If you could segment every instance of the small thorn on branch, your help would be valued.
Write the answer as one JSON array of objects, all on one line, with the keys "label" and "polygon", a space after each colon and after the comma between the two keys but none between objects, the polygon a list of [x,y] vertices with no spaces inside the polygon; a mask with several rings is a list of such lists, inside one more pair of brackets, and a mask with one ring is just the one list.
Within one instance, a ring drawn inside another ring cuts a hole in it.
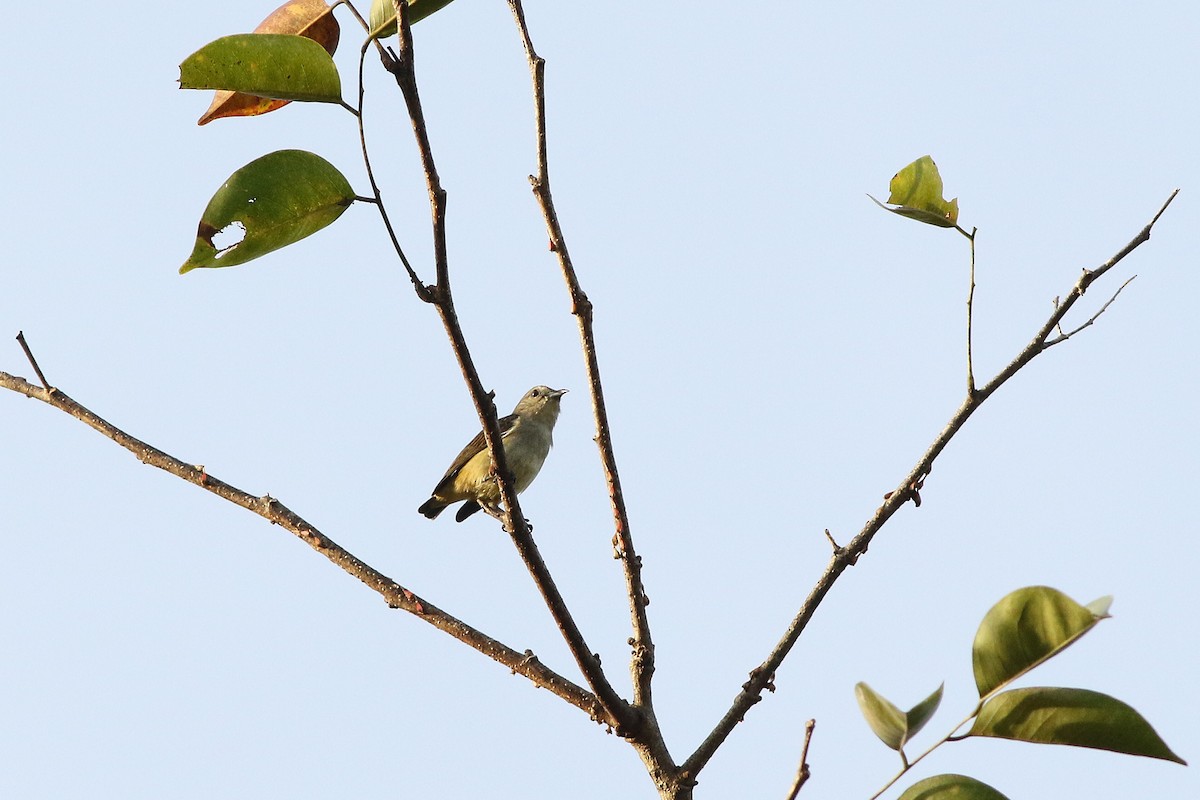
[{"label": "small thorn on branch", "polygon": [[19,331],[16,337],[33,369],[44,389],[50,393],[54,393],[55,390],[50,386],[32,353],[24,337],[23,331]]},{"label": "small thorn on branch", "polygon": [[625,552],[621,546],[621,542],[619,533],[614,533],[611,542],[613,549],[613,556],[614,560],[622,560],[625,556]]},{"label": "small thorn on branch", "polygon": [[843,552],[843,548],[837,543],[828,528],[824,529],[824,534],[829,542],[833,550],[835,555],[839,555]]},{"label": "small thorn on branch", "polygon": [[[417,614],[425,614],[425,609],[419,598],[412,592],[406,588],[397,585],[396,588],[398,588],[403,597],[413,605]],[[397,606],[393,606],[395,609]]]},{"label": "small thorn on branch", "polygon": [[[764,681],[762,678],[763,671],[761,666],[752,669],[748,675],[749,680],[741,686],[742,690],[750,693],[759,694],[763,688],[773,692],[775,691],[774,678],[774,674],[767,675]],[[756,684],[761,683],[761,687],[756,688]]]},{"label": "small thorn on branch", "polygon": [[[530,665],[540,663],[536,655],[529,649],[524,650],[524,658],[519,663],[519,667],[529,667]],[[516,674],[517,670],[513,669],[511,674]]]},{"label": "small thorn on branch", "polygon": [[[904,496],[902,502],[911,499],[916,507],[920,508],[922,501],[919,493],[923,488],[924,482],[931,472],[931,467],[921,474],[904,489]],[[884,494],[885,501],[890,499],[896,494],[895,490]]]},{"label": "small thorn on branch", "polygon": [[1084,267],[1078,283],[1079,296],[1083,296],[1093,279],[1094,272]]},{"label": "small thorn on branch", "polygon": [[[1055,296],[1053,299],[1053,306],[1056,312],[1059,309],[1061,301],[1059,296]],[[1056,328],[1061,336],[1064,334],[1062,326],[1060,318],[1056,324]]]}]

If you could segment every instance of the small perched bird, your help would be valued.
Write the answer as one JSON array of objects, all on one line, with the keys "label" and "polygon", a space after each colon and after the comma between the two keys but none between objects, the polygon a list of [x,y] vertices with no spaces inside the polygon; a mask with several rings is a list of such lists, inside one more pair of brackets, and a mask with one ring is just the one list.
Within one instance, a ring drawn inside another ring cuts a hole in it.
[{"label": "small perched bird", "polygon": [[[568,390],[537,386],[528,391],[517,404],[513,413],[498,420],[506,459],[515,481],[513,488],[518,494],[527,489],[541,469],[552,444],[552,432],[560,412],[561,397]],[[417,511],[433,520],[448,506],[462,500],[466,501],[456,513],[456,521],[461,522],[482,508],[499,519],[500,492],[482,430],[463,448],[433,491],[431,496]]]}]

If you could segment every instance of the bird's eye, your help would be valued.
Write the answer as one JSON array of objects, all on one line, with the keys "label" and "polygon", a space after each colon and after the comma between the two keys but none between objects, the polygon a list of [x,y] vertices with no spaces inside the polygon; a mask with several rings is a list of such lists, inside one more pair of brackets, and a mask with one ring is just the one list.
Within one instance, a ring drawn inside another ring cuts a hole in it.
[{"label": "bird's eye", "polygon": [[533,389],[530,393],[532,397],[536,397],[540,396],[540,391],[537,389]]}]

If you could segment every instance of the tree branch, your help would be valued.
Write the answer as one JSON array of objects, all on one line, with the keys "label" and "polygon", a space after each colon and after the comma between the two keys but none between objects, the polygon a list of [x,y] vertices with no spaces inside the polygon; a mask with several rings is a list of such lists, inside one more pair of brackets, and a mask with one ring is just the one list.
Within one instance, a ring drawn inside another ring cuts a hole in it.
[{"label": "tree branch", "polygon": [[538,174],[529,179],[546,224],[552,250],[556,255],[571,298],[572,313],[577,319],[588,377],[596,428],[596,439],[608,487],[615,528],[614,545],[616,557],[622,561],[631,613],[633,634],[631,668],[634,690],[634,705],[652,712],[651,683],[654,670],[654,646],[647,614],[648,600],[642,578],[642,562],[634,547],[614,452],[601,379],[593,329],[593,306],[579,284],[556,212],[551,190],[548,166],[544,74],[545,62],[535,51],[528,29],[520,0],[508,0],[520,33],[530,68],[535,106]]},{"label": "tree branch", "polygon": [[810,767],[807,761],[807,756],[815,726],[815,719],[809,719],[806,724],[798,771],[788,795],[787,800],[795,800],[801,790],[811,775]]},{"label": "tree branch", "polygon": [[504,527],[510,535],[583,675],[605,711],[605,722],[623,735],[636,725],[639,715],[618,695],[604,674],[599,659],[588,646],[542,558],[521,510],[501,440],[494,403],[482,385],[456,314],[449,276],[446,236],[446,195],[437,172],[417,85],[413,44],[407,2],[394,0],[399,40],[397,58],[384,57],[384,66],[395,78],[405,100],[425,175],[433,219],[434,247],[437,284],[430,288],[433,303],[439,314],[473,399],[495,469],[505,511]]},{"label": "tree branch", "polygon": [[682,766],[685,774],[694,779],[751,707],[761,700],[761,695],[822,601],[842,573],[865,553],[873,537],[900,507],[910,499],[920,505],[919,492],[937,457],[980,405],[1023,367],[1048,348],[1047,338],[1063,317],[1090,285],[1150,237],[1151,229],[1178,193],[1176,189],[1150,221],[1130,242],[1108,261],[1091,271],[1085,270],[1065,299],[1020,353],[986,385],[966,397],[957,411],[896,489],[886,495],[885,500],[854,538],[844,547],[836,549],[825,569],[779,641],[766,660],[753,670],[729,709],[708,736]]},{"label": "tree branch", "polygon": [[36,386],[0,370],[0,386],[45,403],[77,419],[132,453],[141,461],[198,486],[289,531],[337,566],[379,594],[391,608],[403,610],[473,648],[586,712],[594,721],[608,722],[603,708],[594,695],[546,667],[528,652],[521,653],[457,619],[357,558],[276,499],[268,495],[257,497],[209,475],[203,467],[189,464],[130,435],[76,402],[60,390]]}]

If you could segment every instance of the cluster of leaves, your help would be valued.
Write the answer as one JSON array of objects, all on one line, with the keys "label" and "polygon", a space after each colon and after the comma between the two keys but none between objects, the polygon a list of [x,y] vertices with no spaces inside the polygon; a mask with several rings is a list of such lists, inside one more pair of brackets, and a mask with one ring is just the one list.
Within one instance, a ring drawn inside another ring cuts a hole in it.
[{"label": "cluster of leaves", "polygon": [[[1090,690],[1053,687],[1005,688],[1065,649],[1109,616],[1110,596],[1082,606],[1058,590],[1042,586],[1022,588],[1007,595],[986,614],[976,634],[972,650],[973,668],[979,703],[964,722],[910,763],[903,749],[934,715],[942,698],[942,686],[908,711],[903,711],[865,683],[856,684],[856,697],[867,723],[880,740],[900,754],[904,766],[900,774],[945,742],[975,737],[1001,738],[1035,743],[1072,745],[1186,763],[1173,752],[1138,712],[1114,697]],[[939,775],[918,782],[902,794],[900,800],[1003,800],[1004,796],[995,789],[967,776]],[[970,730],[958,736],[955,732],[973,720]]]},{"label": "cluster of leaves", "polygon": [[[180,66],[180,88],[217,90],[212,104],[198,122],[202,125],[219,118],[263,115],[294,101],[334,104],[353,110],[343,101],[341,80],[333,57],[340,39],[340,27],[326,0],[290,0],[270,14],[252,33],[220,37],[189,56]],[[281,150],[261,157],[234,172],[215,193],[202,214],[193,251],[178,271],[183,274],[199,267],[225,267],[239,265],[296,242],[333,223],[358,197],[342,173],[322,157],[305,150]],[[369,34],[364,46],[397,32],[393,0],[372,0]],[[410,0],[409,20],[415,23],[447,5],[451,0]]]}]

